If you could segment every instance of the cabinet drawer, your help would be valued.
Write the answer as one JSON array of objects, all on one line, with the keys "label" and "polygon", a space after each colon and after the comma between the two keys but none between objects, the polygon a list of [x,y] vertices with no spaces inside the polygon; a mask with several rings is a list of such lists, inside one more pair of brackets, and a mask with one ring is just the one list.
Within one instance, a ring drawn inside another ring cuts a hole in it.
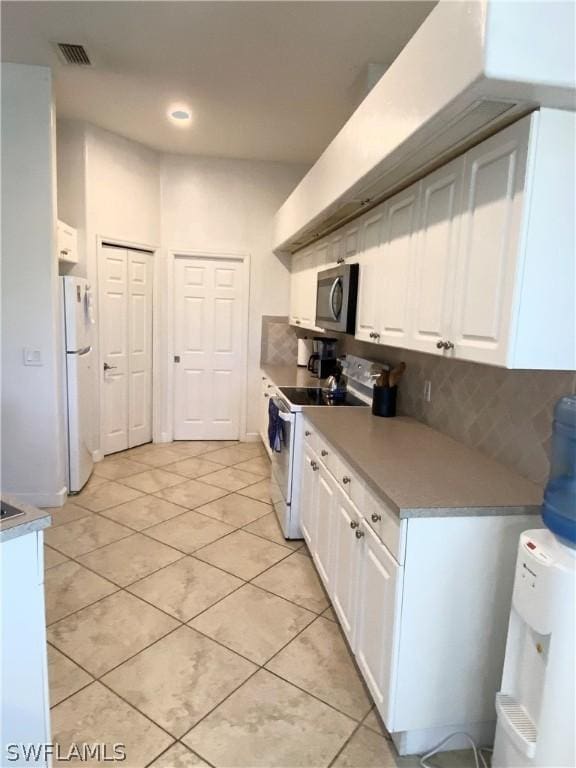
[{"label": "cabinet drawer", "polygon": [[382,500],[366,487],[364,491],[363,505],[359,505],[367,524],[371,527],[394,557],[398,563],[403,564],[404,560],[405,521],[400,520],[397,514]]}]

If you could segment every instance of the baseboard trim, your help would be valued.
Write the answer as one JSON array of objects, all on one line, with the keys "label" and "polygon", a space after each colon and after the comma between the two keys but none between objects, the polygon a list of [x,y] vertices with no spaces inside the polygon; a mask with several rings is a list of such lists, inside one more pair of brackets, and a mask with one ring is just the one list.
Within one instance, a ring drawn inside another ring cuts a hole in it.
[{"label": "baseboard trim", "polygon": [[259,433],[257,432],[248,432],[250,433],[246,433],[241,439],[241,442],[259,442],[261,441],[261,437]]},{"label": "baseboard trim", "polygon": [[47,508],[51,507],[55,508],[64,506],[67,498],[67,488],[65,487],[54,493],[17,492],[7,491],[10,496],[16,500],[40,508]]}]

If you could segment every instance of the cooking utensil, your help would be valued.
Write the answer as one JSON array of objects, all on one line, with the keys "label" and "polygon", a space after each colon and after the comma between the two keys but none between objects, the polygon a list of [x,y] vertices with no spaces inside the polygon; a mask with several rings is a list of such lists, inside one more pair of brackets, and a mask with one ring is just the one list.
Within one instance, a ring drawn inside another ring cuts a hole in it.
[{"label": "cooking utensil", "polygon": [[388,385],[391,387],[397,386],[403,375],[406,369],[406,363],[402,362],[392,370],[389,375],[388,380]]}]

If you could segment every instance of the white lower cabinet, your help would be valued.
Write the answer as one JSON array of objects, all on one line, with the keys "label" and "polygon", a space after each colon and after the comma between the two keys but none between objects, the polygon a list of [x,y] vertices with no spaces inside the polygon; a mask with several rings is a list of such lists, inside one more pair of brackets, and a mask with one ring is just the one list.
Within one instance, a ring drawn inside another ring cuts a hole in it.
[{"label": "white lower cabinet", "polygon": [[[427,751],[451,733],[466,731],[482,745],[491,744],[495,725],[494,696],[500,685],[513,583],[516,547],[521,531],[540,526],[537,516],[520,514],[464,515],[399,518],[388,505],[380,501],[340,455],[315,428],[305,421],[301,491],[301,529],[320,577],[325,586],[342,629],[379,712],[401,755]],[[338,483],[342,477],[351,478],[345,486]],[[457,739],[450,747],[459,748]]]},{"label": "white lower cabinet", "polygon": [[312,553],[313,543],[316,539],[317,512],[316,508],[317,502],[317,495],[316,491],[317,487],[317,477],[315,473],[319,470],[319,465],[316,459],[315,453],[305,445],[304,449],[301,479],[300,527],[305,541]]},{"label": "white lower cabinet", "polygon": [[391,683],[395,671],[393,661],[398,650],[397,631],[400,622],[401,606],[401,591],[403,570],[368,526],[363,523],[361,528],[363,547],[358,593],[358,607],[355,646],[356,659],[381,715],[387,724],[392,723],[394,687]]},{"label": "white lower cabinet", "polygon": [[[43,531],[36,531],[0,543],[0,576],[4,586],[0,608],[1,638],[1,668],[2,684],[0,714],[1,747],[4,758],[2,765],[33,765],[41,768],[47,765],[46,756],[42,755],[38,760],[27,760],[22,751],[22,745],[41,745],[50,742],[50,717],[48,684],[44,586]],[[9,744],[15,745],[8,751]]]},{"label": "white lower cabinet", "polygon": [[333,568],[331,590],[332,603],[341,625],[351,647],[355,647],[355,640],[354,636],[358,603],[358,582],[362,553],[361,539],[363,535],[361,524],[361,515],[349,498],[339,489],[336,497],[331,525],[332,535],[333,561],[338,566]]},{"label": "white lower cabinet", "polygon": [[316,489],[316,526],[315,535],[312,541],[312,553],[319,575],[330,593],[331,579],[333,524],[334,513],[338,491],[337,483],[322,463],[317,461],[319,468]]}]

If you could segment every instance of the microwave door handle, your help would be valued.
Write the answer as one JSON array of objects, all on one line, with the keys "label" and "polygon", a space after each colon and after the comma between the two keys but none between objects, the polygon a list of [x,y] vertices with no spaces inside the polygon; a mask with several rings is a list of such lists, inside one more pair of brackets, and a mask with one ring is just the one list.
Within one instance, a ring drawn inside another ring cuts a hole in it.
[{"label": "microwave door handle", "polygon": [[329,308],[333,318],[337,322],[339,319],[334,310],[334,306],[333,302],[334,298],[334,294],[336,290],[337,285],[341,282],[341,277],[337,277],[334,281],[330,290],[329,299]]}]

